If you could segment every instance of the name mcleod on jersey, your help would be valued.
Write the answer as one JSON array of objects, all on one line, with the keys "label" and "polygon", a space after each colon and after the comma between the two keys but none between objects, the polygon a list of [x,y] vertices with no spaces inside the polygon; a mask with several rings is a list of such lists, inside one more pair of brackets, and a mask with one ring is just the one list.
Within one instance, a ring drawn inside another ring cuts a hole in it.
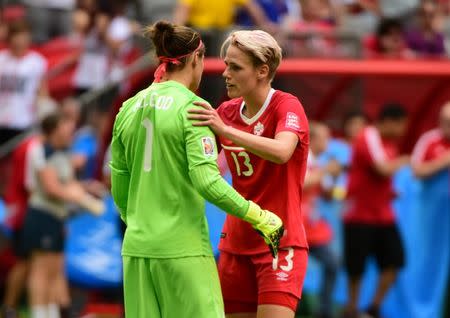
[{"label": "name mcleod on jersey", "polygon": [[136,103],[136,105],[133,110],[136,111],[141,108],[144,108],[149,107],[158,109],[163,110],[168,110],[172,105],[175,99],[171,96],[160,95],[156,92],[152,92],[152,93],[147,95],[143,98],[142,98],[140,102]]}]

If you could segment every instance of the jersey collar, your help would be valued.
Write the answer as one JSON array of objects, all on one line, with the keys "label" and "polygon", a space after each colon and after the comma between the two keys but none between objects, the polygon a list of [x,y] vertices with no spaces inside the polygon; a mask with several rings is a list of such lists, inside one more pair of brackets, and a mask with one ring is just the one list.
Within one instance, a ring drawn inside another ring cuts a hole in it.
[{"label": "jersey collar", "polygon": [[275,89],[271,88],[262,107],[261,108],[254,116],[250,118],[246,117],[243,113],[243,110],[245,105],[245,101],[242,101],[242,102],[239,113],[240,113],[241,118],[247,125],[251,125],[257,121],[262,115],[268,107],[272,98],[273,94],[275,93]]}]

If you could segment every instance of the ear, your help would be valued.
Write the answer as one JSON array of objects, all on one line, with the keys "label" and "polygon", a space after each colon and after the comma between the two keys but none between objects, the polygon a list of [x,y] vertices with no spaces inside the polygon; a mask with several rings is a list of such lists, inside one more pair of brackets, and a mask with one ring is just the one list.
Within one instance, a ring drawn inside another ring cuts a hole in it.
[{"label": "ear", "polygon": [[195,52],[195,54],[193,54],[192,61],[192,66],[195,68],[199,62],[200,64],[203,57],[200,52]]},{"label": "ear", "polygon": [[262,79],[270,77],[269,76],[269,68],[267,64],[263,64],[257,68],[257,76],[258,80],[262,80]]}]

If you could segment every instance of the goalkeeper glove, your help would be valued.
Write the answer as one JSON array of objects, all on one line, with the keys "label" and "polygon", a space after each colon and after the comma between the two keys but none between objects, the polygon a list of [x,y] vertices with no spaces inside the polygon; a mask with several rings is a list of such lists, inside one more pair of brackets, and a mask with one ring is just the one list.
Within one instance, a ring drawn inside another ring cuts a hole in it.
[{"label": "goalkeeper glove", "polygon": [[277,254],[281,237],[283,236],[284,230],[283,223],[281,219],[275,214],[267,210],[263,210],[260,206],[249,200],[249,207],[247,212],[243,219],[245,221],[249,222],[258,233],[263,237],[265,242],[269,247],[273,257],[275,258]]}]

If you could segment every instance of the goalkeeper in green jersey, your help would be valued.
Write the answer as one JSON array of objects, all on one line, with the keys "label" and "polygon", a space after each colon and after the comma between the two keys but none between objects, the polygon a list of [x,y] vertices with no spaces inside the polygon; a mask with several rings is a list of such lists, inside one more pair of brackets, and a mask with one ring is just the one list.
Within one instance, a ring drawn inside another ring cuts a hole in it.
[{"label": "goalkeeper in green jersey", "polygon": [[203,100],[193,93],[198,87],[203,71],[203,58],[205,49],[198,33],[187,27],[174,25],[167,22],[159,22],[149,28],[149,32],[161,63],[155,73],[155,83],[124,103],[114,123],[111,151],[112,158],[111,165],[112,194],[122,219],[127,225],[122,249],[124,274],[125,314],[131,318],[194,318],[224,318],[223,303],[217,271],[208,235],[208,229],[204,211],[206,199],[226,211],[249,222],[262,235],[275,256],[283,230],[282,221],[274,214],[243,198],[221,178],[216,162],[217,150],[214,134],[208,127],[195,127],[187,118],[187,109],[192,108],[194,102]]}]

